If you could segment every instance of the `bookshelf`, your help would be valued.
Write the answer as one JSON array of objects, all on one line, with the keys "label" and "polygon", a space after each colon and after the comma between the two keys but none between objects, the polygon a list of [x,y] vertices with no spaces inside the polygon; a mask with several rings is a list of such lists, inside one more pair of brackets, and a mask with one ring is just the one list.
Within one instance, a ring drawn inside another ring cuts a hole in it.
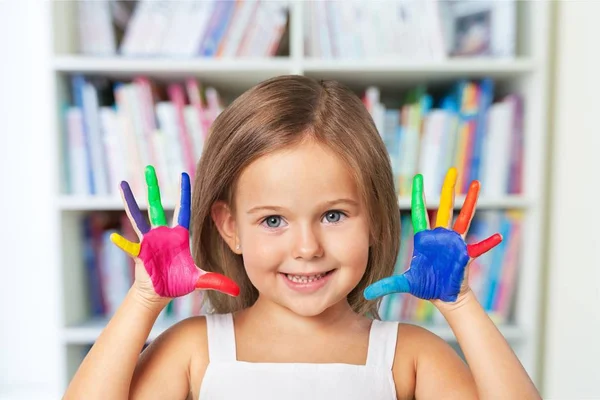
[{"label": "bookshelf", "polygon": [[[413,86],[420,82],[443,85],[462,78],[492,77],[503,92],[517,91],[523,96],[525,104],[524,125],[524,190],[522,194],[480,199],[478,210],[520,210],[525,214],[519,264],[519,272],[513,323],[499,326],[535,382],[539,380],[540,351],[541,271],[545,181],[544,159],[546,152],[547,69],[549,6],[546,2],[518,2],[517,19],[517,57],[510,59],[485,59],[453,58],[431,62],[392,58],[348,60],[321,60],[304,56],[304,26],[303,21],[306,3],[292,0],[289,11],[289,55],[264,59],[235,59],[201,58],[180,59],[156,58],[93,57],[77,54],[74,2],[53,2],[51,15],[54,45],[51,69],[54,78],[56,123],[53,133],[57,161],[64,158],[60,144],[63,129],[61,108],[68,93],[69,77],[74,74],[98,75],[119,79],[128,79],[140,75],[161,80],[195,77],[217,88],[229,100],[264,79],[283,74],[303,74],[311,77],[340,80],[359,92],[369,85],[379,85],[383,93]],[[60,359],[55,363],[60,367],[61,387],[65,387],[81,361],[84,353],[101,332],[106,319],[90,318],[87,310],[85,284],[85,268],[81,251],[83,243],[78,234],[79,218],[89,212],[123,210],[120,197],[76,196],[65,194],[63,187],[64,173],[62,165],[55,165],[54,172],[57,189],[52,203],[57,216],[55,230],[59,236],[60,256],[52,270],[59,274],[60,318],[56,323],[60,339]],[[454,335],[446,325],[423,325],[449,342],[454,342]],[[177,320],[162,320],[156,324],[149,338],[153,338]],[[401,210],[410,211],[410,197],[399,196]],[[165,210],[173,210],[176,202],[171,198],[163,198]],[[436,208],[439,200],[427,198],[428,208]],[[455,208],[460,208],[463,197],[457,195]],[[141,207],[145,207],[144,199],[139,199]]]}]

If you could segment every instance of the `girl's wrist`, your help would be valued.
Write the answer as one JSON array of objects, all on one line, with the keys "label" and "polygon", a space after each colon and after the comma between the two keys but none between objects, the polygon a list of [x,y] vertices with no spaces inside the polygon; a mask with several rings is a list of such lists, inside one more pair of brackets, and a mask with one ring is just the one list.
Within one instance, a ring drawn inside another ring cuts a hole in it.
[{"label": "girl's wrist", "polygon": [[129,296],[130,296],[133,302],[150,312],[158,314],[165,308],[172,299],[171,298],[163,297],[157,296],[159,295],[150,296],[144,291],[137,287],[138,286],[134,283],[129,292]]},{"label": "girl's wrist", "polygon": [[439,300],[432,300],[432,304],[445,316],[447,314],[454,313],[457,311],[474,302],[478,302],[476,297],[470,288],[466,288],[468,289],[461,291],[456,300],[452,302],[446,302]]}]

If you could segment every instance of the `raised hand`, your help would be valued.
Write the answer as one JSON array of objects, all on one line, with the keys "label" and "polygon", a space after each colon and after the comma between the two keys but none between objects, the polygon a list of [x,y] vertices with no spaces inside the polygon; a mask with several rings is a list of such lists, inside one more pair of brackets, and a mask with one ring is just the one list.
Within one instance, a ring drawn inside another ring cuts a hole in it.
[{"label": "raised hand", "polygon": [[148,211],[152,227],[146,221],[142,214],[127,182],[123,181],[121,185],[121,191],[125,204],[125,209],[141,243],[133,243],[117,234],[111,235],[111,241],[135,259],[136,263],[136,279],[144,280],[144,276],[138,277],[137,265],[142,264],[153,289],[158,296],[172,298],[186,295],[197,289],[213,289],[234,296],[238,295],[240,290],[237,284],[230,279],[220,274],[204,271],[196,266],[190,254],[189,234],[191,191],[190,179],[188,173],[181,173],[180,203],[176,207],[173,222],[174,227],[168,227],[161,199],[157,178],[153,166],[146,166],[145,177],[148,190]]},{"label": "raised hand", "polygon": [[480,186],[478,180],[471,183],[461,211],[455,222],[452,230],[449,229],[452,220],[454,201],[454,193],[457,176],[456,168],[451,168],[447,173],[442,190],[435,228],[430,230],[424,196],[422,175],[416,175],[413,180],[411,207],[411,215],[414,231],[414,250],[410,266],[403,274],[385,278],[367,287],[364,292],[364,298],[370,300],[393,293],[409,293],[421,299],[449,302],[456,301],[459,295],[469,289],[465,278],[467,266],[469,262],[490,250],[502,241],[501,235],[497,233],[478,243],[466,245],[465,237],[474,215]]}]

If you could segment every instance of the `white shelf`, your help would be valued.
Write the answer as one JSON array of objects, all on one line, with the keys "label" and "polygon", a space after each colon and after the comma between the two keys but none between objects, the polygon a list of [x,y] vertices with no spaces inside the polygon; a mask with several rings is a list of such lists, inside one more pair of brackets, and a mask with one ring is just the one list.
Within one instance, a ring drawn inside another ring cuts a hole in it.
[{"label": "white shelf", "polygon": [[[77,196],[60,196],[58,203],[59,210],[68,211],[124,210],[124,206],[120,197]],[[477,204],[477,210],[494,209],[525,209],[532,206],[533,202],[526,197],[515,195],[491,198],[480,197]],[[165,210],[174,210],[176,204],[176,200],[167,198],[163,198],[162,204]],[[411,201],[410,197],[402,197],[398,198],[400,208],[404,210],[409,210]],[[427,208],[432,209],[439,206],[439,199],[426,199]],[[461,195],[455,198],[454,209],[461,209],[465,196]],[[143,199],[137,199],[138,204],[141,209],[147,209],[147,202]]]},{"label": "white shelf", "polygon": [[380,85],[389,88],[401,86],[406,82],[413,84],[418,81],[437,82],[465,78],[490,77],[496,79],[516,77],[531,73],[535,71],[536,64],[530,59],[469,59],[451,58],[438,61],[414,61],[403,59],[357,60],[317,60],[307,59],[302,61],[302,69],[306,75],[326,79],[334,79],[342,81],[352,86]]},{"label": "white shelf", "polygon": [[404,83],[425,80],[429,82],[444,81],[466,77],[491,77],[497,79],[516,77],[531,73],[536,70],[536,64],[529,58],[503,59],[470,59],[452,58],[436,61],[416,61],[392,58],[365,60],[342,59],[320,60],[299,58],[297,61],[289,57],[280,57],[267,59],[197,58],[182,59],[156,58],[96,57],[73,55],[54,57],[53,67],[56,72],[69,73],[99,74],[116,78],[128,78],[142,74],[157,78],[170,79],[192,76],[198,76],[225,89],[230,88],[240,90],[251,86],[264,79],[283,74],[297,73],[324,79],[337,79],[351,86],[380,85],[386,87],[395,87]]},{"label": "white shelf", "polygon": [[[98,338],[108,321],[102,318],[96,318],[79,325],[63,328],[62,339],[66,344],[77,345],[91,345]],[[411,324],[421,326],[447,341],[452,342],[456,341],[454,334],[450,328],[446,325],[433,325],[419,324],[411,321],[407,321]],[[519,342],[526,339],[522,329],[514,325],[499,325],[499,328],[505,338],[512,344]],[[152,341],[168,328],[180,320],[174,319],[165,319],[157,321],[148,337],[148,341]]]},{"label": "white shelf", "polygon": [[114,78],[130,78],[134,76],[147,75],[155,78],[172,79],[190,76],[200,77],[211,84],[218,85],[222,90],[233,89],[238,90],[248,88],[257,83],[268,78],[284,74],[289,74],[293,69],[291,60],[287,57],[280,57],[268,59],[215,59],[207,58],[185,59],[104,57],[93,57],[73,55],[68,56],[56,56],[53,60],[53,67],[56,72],[69,73],[97,74]]},{"label": "white shelf", "polygon": [[[62,337],[63,342],[67,344],[90,345],[97,339],[108,322],[108,320],[103,318],[95,318],[78,325],[63,328]],[[152,341],[168,328],[180,320],[172,319],[166,319],[158,320],[153,327],[147,341]]]}]

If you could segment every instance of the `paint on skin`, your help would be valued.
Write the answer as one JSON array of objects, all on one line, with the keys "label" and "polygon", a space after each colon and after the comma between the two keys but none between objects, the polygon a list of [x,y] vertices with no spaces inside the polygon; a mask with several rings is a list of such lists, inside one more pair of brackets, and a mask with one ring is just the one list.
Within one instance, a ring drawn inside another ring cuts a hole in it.
[{"label": "paint on skin", "polygon": [[470,185],[465,201],[453,228],[458,234],[464,235],[467,231],[469,227],[475,212],[476,202],[477,202],[480,186],[479,181],[473,181]]},{"label": "paint on skin", "polygon": [[414,296],[424,299],[440,299],[444,301],[455,301],[459,293],[464,276],[465,268],[469,260],[465,242],[459,234],[453,231],[439,227],[432,230],[424,231],[415,235],[414,242],[415,249],[410,267],[405,273]]},{"label": "paint on skin", "polygon": [[401,275],[389,277],[370,285],[365,291],[365,297],[369,300],[389,294],[407,292],[421,299],[440,299],[444,301],[454,301],[458,296],[464,276],[464,271],[469,259],[465,242],[460,235],[453,231],[439,227],[432,230],[425,230],[417,233],[414,237],[414,251],[410,267]]},{"label": "paint on skin", "polygon": [[129,213],[134,221],[140,233],[143,234],[147,233],[150,229],[149,225],[144,217],[141,212],[129,185],[127,181],[122,181],[120,185],[124,196]]},{"label": "paint on skin", "polygon": [[[459,294],[464,277],[464,272],[469,260],[478,257],[498,245],[502,240],[502,236],[497,233],[478,243],[466,245],[463,235],[468,229],[474,214],[480,185],[478,181],[473,181],[453,230],[449,230],[441,225],[432,230],[428,229],[427,216],[423,196],[423,179],[421,175],[416,175],[413,181],[412,204],[412,219],[415,232],[413,256],[410,267],[402,274],[385,278],[367,287],[364,292],[364,298],[370,300],[393,293],[409,293],[421,299],[440,299],[444,301],[455,301]],[[448,224],[452,209],[453,191],[457,176],[450,170],[446,176],[440,203],[441,212],[447,212],[448,216],[437,217],[436,224]]]},{"label": "paint on skin", "polygon": [[413,178],[412,197],[411,201],[412,209],[411,215],[413,226],[414,232],[417,233],[424,230],[428,229],[427,216],[423,195],[423,178],[420,173]]},{"label": "paint on skin", "polygon": [[232,280],[220,274],[208,272],[201,275],[198,279],[195,285],[196,289],[208,289],[217,290],[232,296],[238,296],[240,292],[239,286]]},{"label": "paint on skin", "polygon": [[444,182],[441,193],[440,203],[436,220],[436,227],[448,227],[451,220],[452,212],[453,210],[454,194],[457,177],[456,168],[450,168],[447,173]]},{"label": "paint on skin", "polygon": [[120,235],[116,233],[112,233],[110,237],[111,241],[120,248],[128,254],[133,257],[137,257],[140,252],[140,244],[131,242]]},{"label": "paint on skin", "polygon": [[191,201],[191,189],[190,178],[187,173],[182,173],[181,178],[181,182],[180,205],[178,217],[178,225],[182,226],[189,230],[190,217]]},{"label": "paint on skin", "polygon": [[160,226],[153,229],[143,238],[139,255],[151,279],[156,293],[164,297],[178,297],[186,295],[197,288],[218,290],[228,294],[235,295],[239,294],[239,287],[230,279],[220,274],[214,273],[208,273],[197,268],[191,256],[189,245],[189,232],[184,226],[177,226],[173,228]]},{"label": "paint on skin", "polygon": [[383,279],[375,283],[368,286],[364,291],[364,296],[366,300],[373,300],[380,297],[393,293],[411,293],[410,285],[405,275],[401,274],[402,275],[391,276]]},{"label": "paint on skin", "polygon": [[195,265],[190,254],[188,230],[180,226],[172,228],[159,225],[143,236],[139,256],[151,279],[156,293],[165,297],[177,297],[185,295],[193,291],[195,283],[202,272]]},{"label": "paint on skin", "polygon": [[473,244],[468,245],[467,248],[468,253],[471,258],[476,258],[490,250],[502,242],[503,238],[499,233],[497,233],[480,242]]},{"label": "paint on skin", "polygon": [[153,284],[155,292],[162,297],[178,297],[183,296],[197,289],[212,289],[234,296],[239,295],[240,290],[238,285],[232,280],[220,274],[204,271],[197,267],[192,259],[189,244],[189,232],[191,193],[190,179],[188,173],[182,173],[180,207],[177,226],[171,229],[167,226],[163,208],[160,199],[160,194],[155,172],[153,166],[147,166],[146,171],[146,180],[148,187],[149,206],[152,224],[156,225],[152,229],[142,216],[136,201],[127,182],[122,182],[121,186],[131,216],[139,230],[143,234],[141,243],[134,243],[115,233],[111,235],[111,241],[132,257],[139,257],[143,264]]},{"label": "paint on skin", "polygon": [[145,170],[145,177],[148,190],[148,199],[150,219],[153,226],[166,226],[167,224],[165,213],[161,201],[160,191],[154,167],[149,165]]}]

